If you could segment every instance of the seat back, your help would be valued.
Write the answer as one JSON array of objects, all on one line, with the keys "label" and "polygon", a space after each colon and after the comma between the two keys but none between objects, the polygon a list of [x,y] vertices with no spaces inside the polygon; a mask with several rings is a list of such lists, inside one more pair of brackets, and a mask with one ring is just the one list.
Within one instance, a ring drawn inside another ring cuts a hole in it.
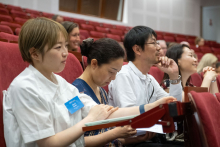
[{"label": "seat back", "polygon": [[122,36],[124,34],[122,30],[114,29],[110,29],[110,33],[115,35],[119,35]]},{"label": "seat back", "polygon": [[109,38],[116,40],[116,41],[121,42],[121,37],[119,35],[107,34],[106,33],[106,37]]},{"label": "seat back", "polygon": [[215,94],[218,101],[220,102],[220,93],[217,93]]},{"label": "seat back", "polygon": [[80,25],[80,29],[91,31],[94,31],[95,30],[93,25],[81,24]]},{"label": "seat back", "polygon": [[72,82],[76,80],[75,79],[79,77],[83,72],[82,66],[81,65],[79,61],[74,55],[70,53],[68,56],[67,61],[67,63],[64,69],[61,73],[58,73],[58,75],[62,76],[67,82],[72,83],[74,83]]},{"label": "seat back", "polygon": [[0,14],[5,15],[9,15],[9,11],[8,10],[4,8],[0,8]]},{"label": "seat back", "polygon": [[0,13],[0,21],[13,22],[13,20],[11,16],[7,15],[1,15]]},{"label": "seat back", "polygon": [[186,119],[189,121],[187,122],[191,143],[192,146],[201,147],[218,147],[220,146],[220,142],[219,138],[220,134],[220,129],[219,125],[220,119],[220,104],[216,98],[211,94],[209,92],[205,92],[199,93],[193,91],[189,93],[189,98],[191,101],[191,109],[193,112],[190,119]]},{"label": "seat back", "polygon": [[18,39],[19,37],[15,35],[6,33],[4,32],[0,32],[0,37],[1,39],[5,39],[9,41],[7,42],[9,42],[13,41],[18,42]]},{"label": "seat back", "polygon": [[105,38],[106,37],[105,33],[93,31],[90,31],[90,36],[92,37],[101,38]]},{"label": "seat back", "polygon": [[3,106],[2,102],[3,98],[3,94],[2,91],[7,89],[14,78],[28,66],[28,64],[23,61],[19,50],[18,44],[8,43],[4,42],[0,42],[0,47],[1,45],[0,52],[1,57],[0,64],[0,105],[0,141],[1,147],[5,147],[4,135],[3,128]]},{"label": "seat back", "polygon": [[9,26],[5,25],[1,25],[0,23],[0,32],[6,32],[4,33],[14,34],[12,30]]},{"label": "seat back", "polygon": [[196,73],[195,73],[191,75],[191,77],[190,81],[194,86],[199,87],[201,86],[203,79],[202,81],[202,76],[200,74]]},{"label": "seat back", "polygon": [[152,66],[150,69],[149,74],[153,76],[157,81],[159,84],[162,82],[164,76],[164,72],[162,71],[157,67]]},{"label": "seat back", "polygon": [[109,28],[104,28],[96,26],[96,28],[95,26],[96,31],[104,33],[109,33]]}]

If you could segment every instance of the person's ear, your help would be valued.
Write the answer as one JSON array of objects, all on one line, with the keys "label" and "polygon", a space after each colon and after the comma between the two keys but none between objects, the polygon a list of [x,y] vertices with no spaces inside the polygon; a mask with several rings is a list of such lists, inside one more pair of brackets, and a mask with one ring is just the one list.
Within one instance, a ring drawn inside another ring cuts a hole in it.
[{"label": "person's ear", "polygon": [[141,51],[142,51],[141,47],[135,44],[132,48],[135,54],[136,54],[140,56],[141,55]]},{"label": "person's ear", "polygon": [[30,57],[31,55],[32,60],[40,60],[40,53],[38,52],[37,51],[33,46],[29,51]]},{"label": "person's ear", "polygon": [[98,66],[98,61],[96,59],[92,59],[91,62],[91,67],[92,69],[96,69]]}]

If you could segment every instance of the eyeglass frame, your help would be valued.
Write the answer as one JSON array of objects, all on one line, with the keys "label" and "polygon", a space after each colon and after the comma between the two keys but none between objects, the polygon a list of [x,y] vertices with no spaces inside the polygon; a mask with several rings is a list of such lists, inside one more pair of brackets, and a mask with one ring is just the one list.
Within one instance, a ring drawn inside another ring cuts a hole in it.
[{"label": "eyeglass frame", "polygon": [[146,43],[144,44],[154,44],[155,47],[160,44],[159,43],[158,41],[154,41],[156,42]]}]

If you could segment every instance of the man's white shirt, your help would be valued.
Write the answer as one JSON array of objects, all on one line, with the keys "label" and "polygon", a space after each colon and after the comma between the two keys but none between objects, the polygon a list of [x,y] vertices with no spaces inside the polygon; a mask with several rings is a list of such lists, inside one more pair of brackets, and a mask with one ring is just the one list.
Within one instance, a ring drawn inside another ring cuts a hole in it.
[{"label": "man's white shirt", "polygon": [[171,96],[175,97],[179,101],[183,100],[182,99],[182,89],[181,82],[178,84],[174,84],[176,85],[170,84],[170,86],[169,93],[165,92],[160,86],[158,82],[156,81],[154,77],[148,74],[144,75],[131,61],[128,64],[123,66],[120,72],[116,75],[116,79],[111,82],[108,87],[109,87],[109,91],[108,96],[109,100],[109,104],[116,107],[117,106],[121,108],[126,107],[139,106],[139,105],[151,103],[159,99],[164,97]]}]

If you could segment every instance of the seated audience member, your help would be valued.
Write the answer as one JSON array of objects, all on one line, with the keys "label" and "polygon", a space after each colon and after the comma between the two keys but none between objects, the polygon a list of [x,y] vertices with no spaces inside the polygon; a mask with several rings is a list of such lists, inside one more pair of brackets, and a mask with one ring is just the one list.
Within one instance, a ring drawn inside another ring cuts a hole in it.
[{"label": "seated audience member", "polygon": [[[167,57],[172,59],[175,61],[179,68],[179,74],[181,75],[182,87],[189,86],[193,86],[190,82],[190,76],[195,73],[197,72],[197,61],[193,54],[192,50],[186,45],[175,45],[168,50],[166,55]],[[218,92],[218,89],[216,79],[217,74],[216,73],[212,67],[205,67],[204,69],[203,67],[204,77],[201,87],[207,87],[211,90],[209,91],[214,94]],[[166,80],[169,79],[169,75],[168,75],[165,73],[164,77],[165,83],[164,83],[167,88],[169,87],[169,82]]]},{"label": "seated audience member", "polygon": [[216,65],[216,73],[219,74],[220,74],[220,63],[219,61]]},{"label": "seated audience member", "polygon": [[[77,87],[79,91],[90,96],[98,104],[103,104],[108,105],[108,100],[107,94],[102,87],[107,85],[114,79],[117,72],[121,69],[123,62],[124,55],[124,51],[117,41],[109,38],[105,38],[97,40],[98,41],[93,42],[93,39],[89,38],[84,40],[81,46],[81,54],[88,57],[88,65],[82,75],[77,79],[72,84]],[[126,137],[129,132],[123,127],[118,127],[112,130],[104,129],[86,132],[84,135],[85,137],[97,135],[100,139],[103,138],[110,141],[112,141],[105,146],[110,146],[112,145],[117,146],[129,144],[139,143],[152,138],[154,134],[149,132],[144,136],[140,136],[132,138],[121,138]],[[114,139],[108,134],[115,134]]]},{"label": "seated audience member", "polygon": [[66,30],[68,34],[68,42],[69,42],[68,46],[68,50],[75,51],[80,51],[79,44],[80,46],[80,34],[78,24],[72,22],[66,21],[62,23],[61,23]]},{"label": "seated audience member", "polygon": [[190,47],[190,45],[187,41],[183,41],[181,42],[180,43],[180,44],[184,44]]},{"label": "seated audience member", "polygon": [[198,48],[200,46],[204,46],[205,40],[201,37],[196,37],[195,42],[196,47]]},{"label": "seated audience member", "polygon": [[[80,147],[92,145],[95,146],[91,140],[84,140],[82,128],[88,122],[129,115],[141,114],[140,113],[139,107],[128,108],[131,110],[129,111],[123,110],[124,113],[110,106],[102,105],[97,105],[88,95],[80,94],[77,88],[67,82],[61,77],[55,74],[62,71],[65,66],[68,54],[67,45],[67,41],[68,35],[62,25],[52,20],[45,18],[29,19],[22,27],[19,37],[19,47],[23,60],[31,64],[13,80],[7,91],[4,91],[3,104],[4,137],[8,147],[42,146],[65,146]],[[154,107],[159,104],[175,100],[171,97],[167,97],[156,102],[151,105],[145,105],[141,107],[144,112]],[[73,102],[75,100],[83,106],[76,112],[71,114],[65,104]]]},{"label": "seated audience member", "polygon": [[[116,79],[111,82],[109,86],[109,102],[111,106],[126,107],[137,106],[148,103],[151,103],[161,98],[168,96],[174,96],[177,100],[181,101],[182,95],[181,77],[179,77],[178,67],[173,60],[166,57],[161,57],[159,56],[161,48],[159,44],[156,39],[157,37],[155,31],[148,27],[142,26],[136,26],[129,31],[126,35],[124,41],[124,45],[127,52],[127,59],[129,62],[128,64],[123,66],[121,70],[116,74]],[[171,86],[169,94],[163,90],[153,76],[148,74],[150,67],[154,65],[164,72],[170,75]]]},{"label": "seated audience member", "polygon": [[162,56],[165,56],[167,51],[167,45],[165,40],[158,40],[159,44],[161,47]]},{"label": "seated audience member", "polygon": [[216,67],[216,63],[218,62],[218,59],[214,54],[210,53],[205,53],[207,54],[203,55],[198,65],[197,70],[198,73],[201,73],[203,69],[204,68],[208,66],[214,68]]},{"label": "seated audience member", "polygon": [[52,20],[57,21],[55,22],[62,23],[64,21],[63,17],[59,15],[54,15],[52,18]]}]

